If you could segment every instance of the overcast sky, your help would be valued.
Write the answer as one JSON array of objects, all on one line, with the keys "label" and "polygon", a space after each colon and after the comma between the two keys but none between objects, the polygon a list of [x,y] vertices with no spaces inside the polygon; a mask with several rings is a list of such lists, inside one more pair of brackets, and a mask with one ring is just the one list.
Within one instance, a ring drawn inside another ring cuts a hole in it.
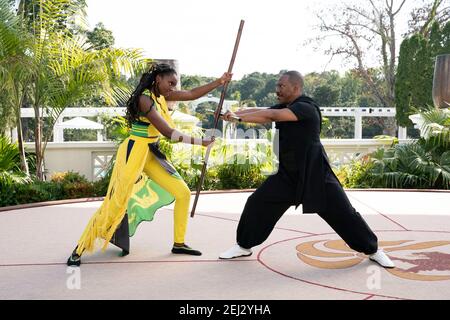
[{"label": "overcast sky", "polygon": [[[314,51],[311,45],[306,45],[305,41],[319,31],[315,27],[319,23],[314,13],[331,7],[342,1],[336,0],[208,0],[172,0],[168,1],[140,0],[88,0],[88,20],[91,29],[99,22],[103,22],[108,29],[112,30],[116,41],[115,46],[127,48],[142,48],[148,57],[155,58],[178,59],[181,73],[190,75],[219,76],[228,68],[240,20],[246,21],[234,69],[235,79],[239,79],[244,75],[255,71],[273,73],[277,73],[282,69],[294,69],[306,74],[314,71],[319,72],[332,69],[345,70],[349,68],[341,60],[337,59],[330,63],[330,57],[325,55],[320,51]],[[422,0],[407,0],[409,7]],[[409,10],[404,10],[404,16],[408,16]]]}]

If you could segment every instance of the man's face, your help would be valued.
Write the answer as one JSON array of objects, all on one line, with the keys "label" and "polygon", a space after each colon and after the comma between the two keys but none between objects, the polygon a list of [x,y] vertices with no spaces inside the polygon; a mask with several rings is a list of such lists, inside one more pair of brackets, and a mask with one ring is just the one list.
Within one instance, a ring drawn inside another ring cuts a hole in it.
[{"label": "man's face", "polygon": [[285,103],[289,103],[291,102],[298,97],[299,93],[299,87],[293,84],[289,81],[289,76],[285,75],[278,80],[276,88],[276,93],[278,100],[281,104]]},{"label": "man's face", "polygon": [[168,95],[171,92],[176,90],[177,80],[177,78],[175,74],[170,74],[168,75],[158,75],[156,81],[157,79],[157,86],[160,94],[164,96]]}]

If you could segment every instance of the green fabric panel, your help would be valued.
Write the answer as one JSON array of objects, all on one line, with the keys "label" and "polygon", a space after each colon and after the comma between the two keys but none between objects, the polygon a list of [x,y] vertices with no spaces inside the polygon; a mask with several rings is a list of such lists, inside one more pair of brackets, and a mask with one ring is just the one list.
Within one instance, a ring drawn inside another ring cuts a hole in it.
[{"label": "green fabric panel", "polygon": [[175,199],[172,195],[162,188],[155,182],[149,179],[147,179],[143,187],[135,193],[133,194],[128,203],[127,212],[129,221],[129,236],[132,237],[135,233],[139,224],[143,221],[152,221],[154,217],[155,212],[162,207],[173,203]]}]

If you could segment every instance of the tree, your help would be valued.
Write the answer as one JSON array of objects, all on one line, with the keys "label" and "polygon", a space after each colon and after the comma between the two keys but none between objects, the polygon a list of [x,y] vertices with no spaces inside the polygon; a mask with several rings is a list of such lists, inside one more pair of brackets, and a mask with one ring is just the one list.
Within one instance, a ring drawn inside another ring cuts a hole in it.
[{"label": "tree", "polygon": [[328,117],[327,125],[322,128],[322,132],[321,137],[327,138],[340,139],[350,139],[354,138],[354,120],[350,117]]},{"label": "tree", "polygon": [[[15,116],[14,109],[10,106],[10,102],[8,97],[4,94],[0,95],[0,119],[2,119],[2,125],[0,128],[0,135],[6,135],[9,131],[10,129],[14,127],[15,120]],[[0,90],[2,90],[1,87]]]},{"label": "tree", "polygon": [[340,85],[341,87],[340,92],[340,96],[338,104],[342,107],[356,107],[354,106],[364,107],[361,104],[361,100],[362,96],[366,97],[370,96],[375,103],[376,98],[364,89],[364,84],[361,78],[358,76],[358,72],[354,70],[349,70],[351,71],[347,71],[340,81]]},{"label": "tree", "polygon": [[[333,56],[340,55],[354,62],[359,75],[366,83],[369,89],[377,98],[384,107],[394,107],[394,93],[396,58],[396,19],[406,0],[399,1],[399,4],[395,4],[393,0],[369,0],[368,6],[362,7],[344,3],[341,8],[331,9],[330,13],[331,17],[327,17],[322,13],[317,17],[321,20],[320,29],[325,34],[316,40],[323,40],[328,37],[335,36],[342,40],[341,45],[337,46],[333,45],[325,52]],[[380,64],[383,77],[383,82],[381,88],[377,85],[377,81],[370,72],[369,61],[371,54],[376,54],[380,59]]]},{"label": "tree", "polygon": [[238,91],[239,101],[246,101],[247,104],[253,101],[256,106],[263,107],[271,106],[277,103],[276,95],[275,94],[276,84],[280,75],[283,71],[278,74],[271,74],[255,72],[244,76],[240,81],[233,81],[230,83],[226,99],[235,99],[236,94]]},{"label": "tree", "polygon": [[[26,27],[24,19],[20,16],[16,16],[11,3],[6,0],[0,0],[0,89],[2,92],[2,96],[0,100],[1,109],[3,115],[10,116],[14,118],[18,133],[18,149],[20,158],[21,168],[24,173],[28,176],[29,172],[23,142],[23,134],[20,110],[26,97],[26,89],[32,73],[34,69],[30,56],[28,52],[32,42],[30,33]],[[9,121],[5,121],[6,126]]]},{"label": "tree", "polygon": [[108,48],[112,48],[114,45],[115,40],[112,31],[109,30],[105,28],[104,24],[100,22],[95,27],[92,31],[85,32],[90,44],[92,45],[91,48],[95,50],[99,50]]},{"label": "tree", "polygon": [[[379,105],[378,99],[368,90],[367,86],[359,75],[357,70],[349,70],[342,77],[338,72],[333,70],[320,73],[314,72],[304,76],[305,84],[304,93],[309,96],[313,97],[321,106],[350,107],[367,107],[366,102],[370,102],[372,107]],[[375,73],[373,78],[377,81],[376,84],[379,85],[378,75]],[[375,70],[368,70],[369,73],[373,74]]]},{"label": "tree", "polygon": [[441,27],[437,21],[430,28],[427,37],[421,33],[417,33],[406,39],[401,44],[397,74],[397,80],[395,88],[396,97],[395,99],[397,111],[397,121],[404,126],[412,126],[412,121],[408,118],[411,114],[426,110],[433,105],[432,96],[432,89],[435,59],[438,54],[450,53],[450,22]]},{"label": "tree", "polygon": [[321,85],[315,88],[314,92],[313,92],[312,96],[320,106],[326,107],[330,107],[335,106],[339,99],[340,93],[340,91],[338,87],[333,86],[326,84],[325,85]]},{"label": "tree", "polygon": [[183,90],[189,90],[202,85],[207,83],[205,77],[198,76],[182,75],[181,76],[181,86]]},{"label": "tree", "polygon": [[[71,16],[75,16],[80,12],[79,1],[63,0],[36,0],[31,2],[32,6],[39,8],[39,14],[26,18],[31,20],[27,25],[32,27],[20,29],[24,39],[31,39],[25,49],[27,59],[18,62],[18,68],[10,74],[14,80],[18,74],[18,70],[25,70],[30,71],[24,89],[17,85],[11,85],[8,92],[26,92],[25,100],[33,107],[35,114],[35,133],[36,175],[39,179],[43,178],[42,167],[46,145],[50,137],[43,132],[44,112],[51,117],[47,119],[51,128],[67,106],[71,105],[82,99],[95,93],[100,93],[108,104],[123,102],[127,99],[130,89],[123,80],[122,73],[131,74],[143,70],[148,61],[143,58],[140,50],[107,49],[91,51],[86,51],[80,38],[71,33],[70,29],[61,28],[61,21],[69,21]],[[16,33],[20,24],[10,25],[0,28],[0,39],[4,39],[12,30]],[[8,42],[9,47],[16,48],[21,46],[21,37],[16,41]],[[0,62],[0,70],[5,70],[8,66],[6,60]],[[9,23],[12,19],[7,19],[3,22]],[[3,5],[7,0],[1,0]]]},{"label": "tree", "polygon": [[[195,111],[194,115],[200,120],[203,128],[209,129],[214,127],[214,113],[217,107],[217,104],[213,102],[204,102],[200,104],[199,104]],[[222,127],[223,120],[219,120],[218,128]]]},{"label": "tree", "polygon": [[85,9],[87,5],[85,0],[72,0],[60,1],[59,5],[55,7],[52,1],[47,2],[36,0],[19,0],[17,4],[17,14],[21,16],[28,23],[28,27],[32,30],[34,29],[34,22],[40,19],[41,15],[45,15],[48,8],[53,6],[54,14],[52,24],[53,31],[63,32],[69,34],[74,34],[84,29],[86,24],[84,18],[86,15]]},{"label": "tree", "polygon": [[249,75],[244,76],[242,80],[239,83],[239,89],[238,89],[241,94],[241,98],[245,100],[255,100],[258,91],[262,90],[265,86],[266,84],[263,78],[260,73],[255,72]]},{"label": "tree", "polygon": [[[195,75],[183,75],[182,73],[181,78],[181,88],[184,90],[189,90],[199,86],[201,86],[211,82],[215,80],[216,78],[211,77],[207,77]],[[215,97],[220,97],[221,93],[222,87],[218,87],[209,93],[209,95],[211,95]]]},{"label": "tree", "polygon": [[436,22],[440,25],[445,25],[446,22],[450,20],[450,6],[443,0],[434,0],[430,3],[426,3],[421,7],[415,8],[411,13],[411,18],[408,23],[409,27],[409,30],[406,36],[411,36],[415,34],[420,34],[425,37],[428,37],[431,30],[432,25]]},{"label": "tree", "polygon": [[97,94],[104,98],[108,105],[124,103],[129,95],[130,89],[122,80],[120,76],[121,71],[131,74],[144,69],[145,61],[141,59],[141,52],[137,50],[107,49],[92,52],[83,50],[79,40],[60,37],[55,34],[42,52],[47,62],[35,79],[33,106],[37,120],[36,131],[37,176],[42,177],[42,163],[45,149],[51,135],[42,136],[42,109],[51,116],[49,127],[53,127],[65,108],[84,98]]}]

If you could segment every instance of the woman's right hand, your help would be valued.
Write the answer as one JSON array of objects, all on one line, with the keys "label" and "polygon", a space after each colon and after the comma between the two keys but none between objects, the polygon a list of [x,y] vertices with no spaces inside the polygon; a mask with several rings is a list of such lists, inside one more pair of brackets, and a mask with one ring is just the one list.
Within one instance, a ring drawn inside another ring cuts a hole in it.
[{"label": "woman's right hand", "polygon": [[215,138],[213,137],[210,137],[202,139],[202,146],[206,147],[213,143],[215,140]]}]

